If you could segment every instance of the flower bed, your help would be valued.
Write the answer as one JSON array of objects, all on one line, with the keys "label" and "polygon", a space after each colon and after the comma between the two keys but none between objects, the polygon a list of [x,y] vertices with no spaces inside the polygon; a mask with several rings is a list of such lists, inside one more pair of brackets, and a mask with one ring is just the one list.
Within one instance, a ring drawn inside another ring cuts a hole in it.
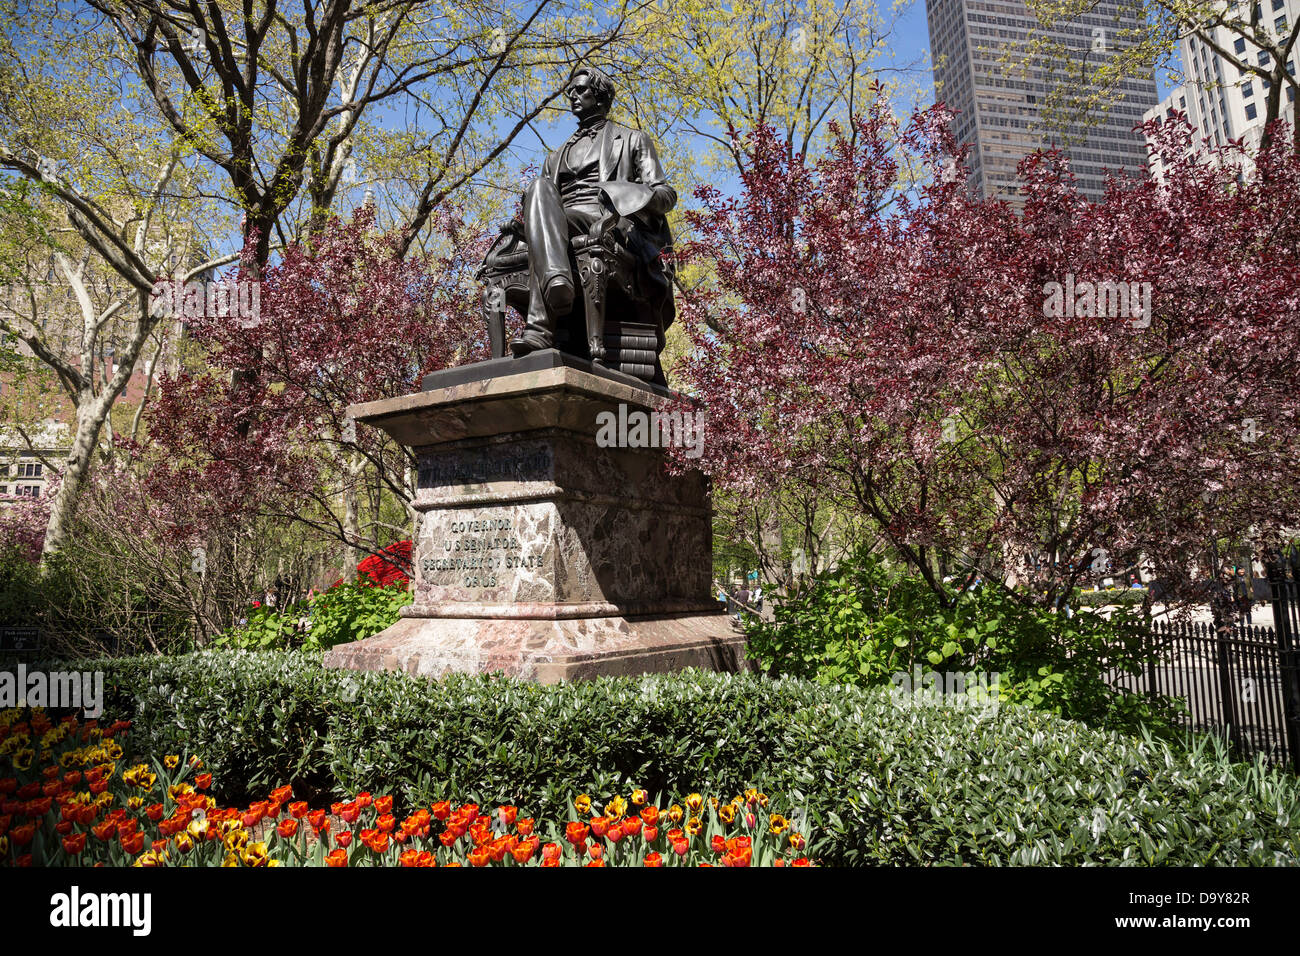
[{"label": "flower bed", "polygon": [[131,724],[119,721],[106,727],[69,717],[54,723],[41,710],[0,712],[0,749],[15,775],[0,778],[0,866],[56,866],[454,866],[810,866],[800,853],[806,842],[784,815],[769,811],[768,796],[752,789],[726,803],[694,794],[661,810],[641,788],[626,797],[614,796],[599,807],[585,794],[572,802],[579,818],[547,826],[520,815],[517,806],[499,806],[485,814],[477,804],[442,800],[416,809],[398,821],[392,796],[361,793],[326,810],[293,798],[292,786],[282,786],[245,808],[221,808],[207,792],[214,781],[198,757],[175,755],[131,765],[118,738]]}]

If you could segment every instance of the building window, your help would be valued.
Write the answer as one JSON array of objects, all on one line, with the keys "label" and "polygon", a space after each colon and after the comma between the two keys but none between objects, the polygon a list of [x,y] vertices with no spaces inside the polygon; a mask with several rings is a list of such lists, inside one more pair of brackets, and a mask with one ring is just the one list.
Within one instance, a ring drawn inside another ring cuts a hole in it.
[{"label": "building window", "polygon": [[1246,42],[1244,38],[1238,38],[1234,44],[1234,49],[1237,54],[1245,54]]},{"label": "building window", "polygon": [[1275,11],[1282,9],[1284,5],[1284,0],[1272,0],[1272,10]]},{"label": "building window", "polygon": [[1258,55],[1257,62],[1259,66],[1265,66],[1269,64],[1270,60],[1270,54],[1266,51],[1261,50]]},{"label": "building window", "polygon": [[1281,16],[1274,20],[1274,30],[1280,34],[1285,34],[1287,27],[1287,21],[1285,16]]},{"label": "building window", "polygon": [[22,478],[38,478],[42,476],[42,465],[38,463],[25,462],[18,465],[18,470],[17,477]]},{"label": "building window", "polygon": [[1245,112],[1248,119],[1254,121],[1257,117],[1257,110],[1255,104],[1251,103],[1245,105]]},{"label": "building window", "polygon": [[6,496],[10,493],[7,485],[0,485],[0,496]]},{"label": "building window", "polygon": [[1243,98],[1249,98],[1253,96],[1253,83],[1247,82],[1241,86]]}]

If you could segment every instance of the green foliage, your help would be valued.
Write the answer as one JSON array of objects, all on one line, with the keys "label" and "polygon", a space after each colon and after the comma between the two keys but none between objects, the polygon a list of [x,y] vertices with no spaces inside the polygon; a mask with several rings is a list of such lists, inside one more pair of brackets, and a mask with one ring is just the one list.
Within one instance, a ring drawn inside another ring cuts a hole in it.
[{"label": "green foliage", "polygon": [[159,607],[146,587],[137,581],[122,582],[121,577],[90,560],[81,560],[82,555],[74,548],[47,557],[41,566],[17,549],[0,550],[0,626],[39,627],[45,648],[52,653],[79,655],[103,652],[114,642],[122,649],[145,649],[165,651],[184,647],[191,623],[180,614]]},{"label": "green foliage", "polygon": [[888,566],[876,556],[861,552],[777,605],[774,622],[751,620],[746,626],[748,656],[771,676],[792,676],[834,684],[883,685],[897,674],[911,674],[917,664],[927,671],[998,674],[1001,701],[1020,703],[1099,726],[1136,732],[1140,726],[1167,736],[1175,731],[1179,705],[1167,698],[1150,699],[1106,682],[1107,671],[1140,674],[1148,630],[1140,619],[1117,612],[1108,620],[1093,614],[1064,615],[1026,603],[1000,587],[985,585],[953,596],[952,606],[946,606],[925,582]]},{"label": "green foliage", "polygon": [[258,798],[285,781],[317,801],[364,790],[393,793],[403,807],[439,799],[510,803],[539,818],[568,814],[575,793],[609,794],[640,785],[656,793],[734,793],[751,784],[806,815],[810,855],[827,863],[855,865],[942,864],[1300,864],[1300,783],[1285,771],[1229,761],[1222,750],[1204,740],[1186,753],[1150,736],[1135,738],[1012,705],[977,719],[954,708],[907,706],[881,689],[697,672],[541,686],[502,678],[455,676],[437,682],[392,672],[364,673],[325,670],[312,655],[297,653],[206,652],[192,655],[77,663],[105,670],[106,717],[134,720],[127,747],[143,755],[183,750],[198,754],[226,789],[215,795],[224,801]]},{"label": "green foliage", "polygon": [[56,603],[54,591],[66,599],[68,590],[67,581],[57,568],[51,568],[47,581],[42,582],[40,567],[25,554],[22,548],[10,547],[0,551],[0,626],[31,626],[43,624]]},{"label": "green foliage", "polygon": [[[338,585],[304,602],[298,602],[279,610],[265,606],[250,608],[247,623],[224,633],[214,640],[215,646],[245,649],[288,649],[299,647],[309,650],[321,650],[373,636],[397,621],[401,608],[413,602],[413,595],[402,586],[380,587],[358,583]],[[310,627],[304,630],[298,624],[305,618],[310,620]]]},{"label": "green foliage", "polygon": [[1130,588],[1113,588],[1094,591],[1083,591],[1076,588],[1070,602],[1073,608],[1088,607],[1102,607],[1112,605],[1124,607],[1141,607],[1148,592],[1146,589]]}]

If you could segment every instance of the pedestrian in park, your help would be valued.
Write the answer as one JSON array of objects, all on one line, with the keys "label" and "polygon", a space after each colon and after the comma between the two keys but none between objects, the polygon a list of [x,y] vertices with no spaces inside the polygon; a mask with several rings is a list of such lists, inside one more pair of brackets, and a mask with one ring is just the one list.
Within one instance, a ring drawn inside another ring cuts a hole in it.
[{"label": "pedestrian in park", "polygon": [[1210,607],[1214,628],[1218,637],[1230,638],[1237,609],[1233,588],[1235,575],[1233,569],[1227,565],[1223,565],[1218,580],[1211,585],[1210,594]]},{"label": "pedestrian in park", "polygon": [[742,586],[736,596],[737,612],[737,619],[743,619],[751,600],[751,596],[747,586]]},{"label": "pedestrian in park", "polygon": [[1253,586],[1244,568],[1237,567],[1234,582],[1236,608],[1241,619],[1240,623],[1247,625],[1251,623],[1253,604]]},{"label": "pedestrian in park", "polygon": [[760,613],[762,612],[762,607],[763,593],[761,585],[756,585],[752,594],[752,603],[755,610]]}]

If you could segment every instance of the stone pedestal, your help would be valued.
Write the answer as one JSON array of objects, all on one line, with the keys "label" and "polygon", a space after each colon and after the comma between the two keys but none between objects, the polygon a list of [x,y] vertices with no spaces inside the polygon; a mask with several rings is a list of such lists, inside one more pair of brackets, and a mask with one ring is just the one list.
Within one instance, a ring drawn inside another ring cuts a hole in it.
[{"label": "stone pedestal", "polygon": [[330,650],[325,665],[358,669],[397,669],[420,675],[495,671],[547,683],[569,678],[679,670],[687,666],[733,671],[743,666],[743,640],[711,594],[711,517],[706,479],[699,473],[670,476],[663,467],[664,452],[656,447],[601,447],[596,442],[603,412],[625,421],[673,405],[676,395],[552,350],[520,359],[498,359],[430,375],[418,394],[354,406],[349,413],[415,450],[419,464],[416,510],[421,514],[414,546],[415,600],[398,623],[370,639]]}]

